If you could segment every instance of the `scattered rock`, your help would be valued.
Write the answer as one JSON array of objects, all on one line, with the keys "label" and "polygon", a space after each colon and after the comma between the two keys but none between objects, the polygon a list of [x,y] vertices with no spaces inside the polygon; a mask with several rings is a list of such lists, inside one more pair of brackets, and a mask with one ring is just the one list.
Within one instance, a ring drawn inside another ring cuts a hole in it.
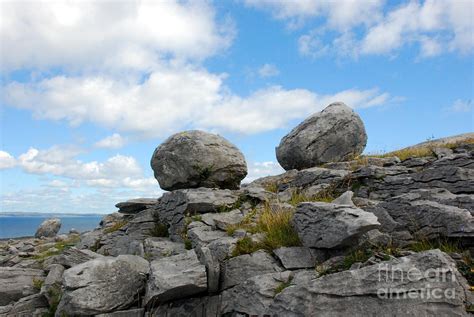
[{"label": "scattered rock", "polygon": [[242,153],[232,144],[221,136],[201,131],[193,130],[178,133],[170,137],[154,151],[151,161],[151,166],[154,172],[155,177],[163,190],[171,190],[202,187],[232,189],[238,189],[241,181],[247,174],[247,167],[245,159]]},{"label": "scattered rock", "polygon": [[59,231],[61,227],[61,220],[57,218],[51,218],[53,219],[48,219],[42,222],[40,226],[38,228],[35,234],[36,239],[37,238],[46,237],[54,237]]},{"label": "scattered rock", "polygon": [[0,267],[0,306],[7,305],[22,298],[39,292],[35,284],[44,280],[45,276],[43,270],[22,268],[4,267]]},{"label": "scattered rock", "polygon": [[374,214],[366,212],[361,209],[350,206],[319,202],[314,202],[310,203],[303,203],[299,204],[293,218],[293,224],[304,246],[316,248],[340,248],[356,244],[360,236],[370,230],[378,228],[380,224]]},{"label": "scattered rock", "polygon": [[111,312],[117,310],[122,310],[127,308],[137,301],[140,294],[143,290],[145,286],[146,277],[149,271],[149,263],[141,257],[129,255],[120,255],[116,258],[106,257],[98,258],[75,266],[65,271],[63,277],[64,292],[59,305],[57,314],[74,315],[91,315]]},{"label": "scattered rock", "polygon": [[331,162],[337,162],[347,160],[353,157],[360,155],[366,146],[367,138],[363,122],[360,118],[353,110],[342,103],[333,103],[319,113],[312,115],[295,128],[287,135],[283,137],[279,145],[276,149],[277,160],[285,170],[297,169],[299,170],[312,167]]},{"label": "scattered rock", "polygon": [[41,294],[34,294],[22,298],[16,302],[8,306],[0,307],[0,317],[40,317],[45,315],[48,311],[48,303],[45,297]]}]

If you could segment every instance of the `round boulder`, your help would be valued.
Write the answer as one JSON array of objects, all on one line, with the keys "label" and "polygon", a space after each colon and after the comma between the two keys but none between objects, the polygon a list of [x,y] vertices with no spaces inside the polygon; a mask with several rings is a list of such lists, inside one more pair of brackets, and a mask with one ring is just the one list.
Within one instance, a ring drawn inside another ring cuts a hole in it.
[{"label": "round boulder", "polygon": [[51,218],[53,219],[48,219],[42,222],[40,226],[38,228],[35,234],[36,239],[37,238],[46,237],[52,237],[56,236],[59,231],[61,227],[61,220],[57,218]]},{"label": "round boulder", "polygon": [[367,136],[364,125],[360,117],[350,108],[343,103],[338,102],[331,104],[322,111],[311,116],[305,120],[296,127],[287,135],[283,137],[279,145],[276,149],[277,160],[285,170],[310,168],[331,162],[338,162],[348,160],[362,153],[366,145],[367,140]]},{"label": "round boulder", "polygon": [[156,148],[151,159],[151,166],[154,172],[155,177],[159,183],[160,187],[165,190],[171,190],[202,187],[229,189],[238,189],[241,181],[247,174],[247,165],[244,157],[237,147],[232,144],[221,136],[196,130],[177,133],[171,136],[166,141]]}]

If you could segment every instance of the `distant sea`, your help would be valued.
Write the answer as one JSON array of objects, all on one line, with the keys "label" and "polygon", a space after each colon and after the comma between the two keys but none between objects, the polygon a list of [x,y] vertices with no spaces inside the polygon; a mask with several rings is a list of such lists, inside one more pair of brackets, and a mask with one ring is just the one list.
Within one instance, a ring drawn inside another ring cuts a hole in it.
[{"label": "distant sea", "polygon": [[101,219],[104,215],[46,215],[41,214],[37,215],[12,215],[8,214],[4,215],[0,214],[0,239],[13,238],[29,236],[34,236],[35,233],[39,225],[46,219],[54,217],[61,219],[62,225],[59,233],[67,233],[73,228],[81,232],[93,229],[99,225]]}]

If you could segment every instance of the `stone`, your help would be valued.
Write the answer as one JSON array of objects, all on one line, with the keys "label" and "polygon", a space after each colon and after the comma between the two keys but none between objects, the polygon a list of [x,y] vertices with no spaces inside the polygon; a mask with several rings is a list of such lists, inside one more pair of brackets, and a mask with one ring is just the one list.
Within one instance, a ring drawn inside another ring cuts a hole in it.
[{"label": "stone", "polygon": [[165,302],[196,295],[207,291],[207,282],[206,269],[204,265],[200,263],[194,250],[190,250],[185,253],[156,260],[151,262],[150,266],[151,268],[150,277],[148,281],[144,303],[150,308]]},{"label": "stone", "polygon": [[370,230],[376,229],[381,226],[375,215],[358,208],[345,205],[338,205],[330,203],[316,202],[308,202],[299,204],[292,220],[292,223],[298,234],[304,246],[315,248],[340,248],[352,245],[357,244],[359,237]]},{"label": "stone", "polygon": [[234,209],[239,203],[240,193],[235,191],[218,189],[200,188],[192,189],[178,190],[163,194],[153,211],[156,218],[161,222],[167,225],[171,240],[176,241],[182,241],[181,235],[184,229],[186,216],[190,215],[221,212]]},{"label": "stone", "polygon": [[115,258],[107,257],[97,258],[73,267],[65,271],[63,277],[63,295],[59,304],[57,314],[74,315],[92,315],[111,312],[128,308],[137,301],[145,286],[146,277],[149,272],[149,263],[141,257],[129,255],[120,255]]},{"label": "stone", "polygon": [[284,289],[281,293],[277,295],[265,314],[283,316],[336,316],[350,314],[354,316],[384,316],[388,314],[395,316],[467,316],[464,304],[469,295],[468,285],[466,281],[457,270],[454,261],[447,255],[438,250],[428,251],[357,269],[326,275],[319,278],[302,281]]},{"label": "stone", "polygon": [[292,271],[283,271],[285,272],[269,273],[260,275],[249,278],[242,283],[230,289],[226,290],[222,293],[222,309],[221,314],[239,313],[248,316],[266,316],[270,306],[273,302],[275,295],[278,294],[280,288],[291,282],[292,276]]},{"label": "stone", "polygon": [[45,277],[43,270],[22,268],[4,267],[0,267],[0,306],[7,305],[12,302],[14,302],[24,297],[35,294],[39,291],[35,286],[35,281],[43,281]]},{"label": "stone", "polygon": [[299,170],[316,166],[331,162],[336,162],[348,160],[361,154],[365,147],[367,142],[367,136],[363,122],[357,114],[350,108],[343,103],[339,102],[331,104],[322,111],[311,116],[294,128],[290,133],[283,137],[279,145],[276,149],[277,160],[285,170],[297,169]]},{"label": "stone", "polygon": [[58,299],[59,294],[61,293],[62,279],[63,274],[66,269],[61,265],[57,264],[53,264],[48,267],[49,271],[48,275],[47,275],[41,288],[41,294],[43,294],[48,301],[49,305],[54,305]]},{"label": "stone", "polygon": [[151,159],[151,166],[154,172],[155,177],[163,190],[171,190],[202,187],[230,189],[238,189],[241,181],[247,174],[247,165],[244,157],[238,148],[221,136],[197,130],[192,130],[178,133],[173,135],[156,148]]},{"label": "stone", "polygon": [[314,268],[316,264],[324,261],[328,258],[325,250],[320,250],[312,249],[305,247],[281,247],[273,251],[276,256],[280,261],[285,269],[293,269]]},{"label": "stone", "polygon": [[0,307],[0,317],[41,317],[45,315],[48,311],[48,303],[45,297],[41,294],[34,294],[22,298],[16,302],[8,306]]},{"label": "stone", "polygon": [[193,247],[202,246],[206,245],[214,241],[222,239],[227,237],[227,234],[225,232],[218,230],[214,230],[209,226],[200,226],[189,229],[187,234],[188,238],[191,242]]},{"label": "stone", "polygon": [[250,254],[241,255],[230,259],[224,262],[221,268],[221,289],[224,290],[241,283],[251,277],[268,273],[281,272],[283,270],[279,264],[267,253],[263,251],[258,251]]},{"label": "stone", "polygon": [[220,296],[202,296],[204,297],[189,298],[161,304],[150,311],[150,316],[179,317],[221,317],[220,308],[221,303]]},{"label": "stone", "polygon": [[157,203],[158,200],[153,198],[137,198],[139,199],[126,200],[128,201],[118,203],[114,206],[118,208],[119,208],[119,213],[126,214],[135,214],[152,206]]},{"label": "stone", "polygon": [[346,192],[337,198],[332,201],[333,204],[346,205],[355,207],[355,205],[352,200],[352,198],[354,194],[352,191],[346,191]]},{"label": "stone", "polygon": [[209,293],[215,293],[219,291],[220,268],[220,264],[217,258],[214,256],[209,248],[205,246],[201,247],[197,247],[195,250],[200,262],[205,265],[206,269],[207,277],[207,285]]},{"label": "stone", "polygon": [[144,245],[145,257],[150,261],[159,259],[183,253],[186,251],[183,243],[173,242],[169,238],[159,237],[151,237],[144,240]]},{"label": "stone", "polygon": [[80,250],[75,247],[65,249],[61,254],[49,258],[45,260],[45,264],[59,264],[65,267],[65,268],[69,268],[80,264],[88,261],[92,259],[104,257],[102,255],[87,249]]},{"label": "stone", "polygon": [[109,313],[95,315],[95,317],[143,317],[145,313],[145,309],[143,308],[136,308],[134,309],[125,310],[121,311],[117,311]]},{"label": "stone", "polygon": [[[238,224],[242,221],[243,217],[244,217],[241,211],[236,209],[226,212],[206,214],[203,215],[203,221],[208,224],[214,227],[214,226],[221,230],[225,231],[228,226]],[[204,220],[204,216],[206,216],[205,218]]]},{"label": "stone", "polygon": [[51,218],[53,219],[48,219],[42,222],[40,226],[38,228],[35,234],[36,239],[37,238],[46,237],[54,237],[59,231],[61,227],[61,220],[57,218]]}]

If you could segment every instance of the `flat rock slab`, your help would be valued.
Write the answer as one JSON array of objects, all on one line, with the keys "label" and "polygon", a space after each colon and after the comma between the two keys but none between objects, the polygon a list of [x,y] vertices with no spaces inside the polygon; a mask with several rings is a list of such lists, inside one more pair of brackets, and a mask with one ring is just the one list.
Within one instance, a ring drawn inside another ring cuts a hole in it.
[{"label": "flat rock slab", "polygon": [[292,222],[304,246],[315,248],[340,248],[356,244],[360,236],[369,231],[381,227],[375,215],[358,208],[345,205],[319,202],[308,202],[299,204],[294,215]]},{"label": "flat rock slab", "polygon": [[284,268],[287,269],[293,269],[314,268],[317,263],[323,262],[327,258],[325,250],[315,250],[310,248],[304,247],[281,247],[273,251],[277,258],[281,261]]},{"label": "flat rock slab", "polygon": [[187,252],[186,251],[183,243],[174,242],[167,238],[156,237],[152,237],[144,240],[144,246],[145,256],[149,261],[153,260],[157,260],[163,258]]},{"label": "flat rock slab", "polygon": [[41,281],[45,279],[45,275],[43,270],[23,268],[5,267],[0,267],[0,306],[8,305],[10,303],[18,300],[21,298],[38,292],[33,285],[35,280]]},{"label": "flat rock slab", "polygon": [[138,199],[134,199],[123,202],[118,203],[114,206],[118,208],[119,208],[119,213],[128,214],[135,214],[152,206],[158,202],[158,200],[154,198],[140,198]]},{"label": "flat rock slab", "polygon": [[63,279],[64,292],[58,307],[59,317],[62,314],[74,316],[77,315],[93,315],[126,309],[138,300],[138,296],[143,290],[145,286],[146,277],[149,272],[149,263],[141,257],[129,255],[119,255],[117,258],[107,257],[98,258],[78,265],[69,269],[64,272]]},{"label": "flat rock slab", "polygon": [[194,250],[190,250],[185,253],[156,260],[151,262],[151,270],[144,302],[149,307],[154,307],[162,303],[169,301],[192,296],[207,291],[207,280],[206,269],[204,265],[200,263]]},{"label": "flat rock slab", "polygon": [[298,283],[284,289],[280,294],[276,295],[274,300],[267,312],[268,315],[289,316],[337,316],[349,314],[355,316],[467,316],[464,304],[469,292],[467,283],[457,270],[454,261],[446,254],[438,250],[432,250],[354,270],[345,271],[327,275],[314,279],[299,279]]},{"label": "flat rock slab", "polygon": [[221,289],[226,289],[239,284],[251,277],[268,273],[280,272],[284,270],[281,267],[273,257],[264,251],[258,251],[253,253],[239,256],[230,259],[223,263],[221,277],[222,275],[222,282]]}]

